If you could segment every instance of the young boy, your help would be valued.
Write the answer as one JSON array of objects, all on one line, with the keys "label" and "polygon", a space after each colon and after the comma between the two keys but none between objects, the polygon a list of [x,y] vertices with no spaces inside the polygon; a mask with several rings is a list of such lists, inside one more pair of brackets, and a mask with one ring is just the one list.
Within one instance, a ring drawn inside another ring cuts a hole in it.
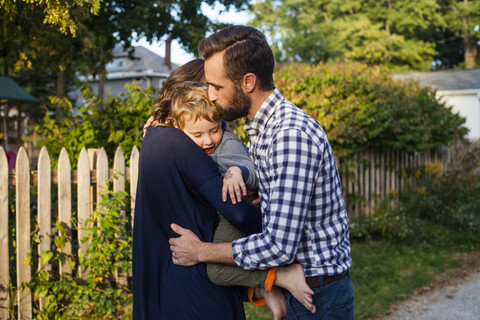
[{"label": "young boy", "polygon": [[[188,81],[175,95],[172,101],[170,114],[172,123],[186,134],[216,162],[224,178],[222,196],[225,202],[228,194],[233,204],[242,201],[242,196],[247,196],[247,190],[256,190],[257,184],[253,163],[248,154],[248,150],[235,134],[228,129],[225,122],[221,120],[221,111],[208,99],[207,86],[203,84]],[[313,291],[306,285],[303,269],[298,263],[287,267],[271,268],[267,270],[245,270],[235,266],[207,263],[207,272],[210,279],[217,285],[236,285],[257,288],[264,288],[268,291],[272,290],[273,285],[285,288],[298,300],[305,305],[311,305]],[[213,242],[230,242],[235,239],[246,236],[220,216],[220,222],[214,234]]]}]

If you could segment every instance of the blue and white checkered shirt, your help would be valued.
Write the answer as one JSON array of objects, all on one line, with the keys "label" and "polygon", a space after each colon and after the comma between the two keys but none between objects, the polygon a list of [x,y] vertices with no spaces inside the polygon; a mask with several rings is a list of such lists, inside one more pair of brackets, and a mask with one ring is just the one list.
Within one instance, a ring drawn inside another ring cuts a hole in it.
[{"label": "blue and white checkered shirt", "polygon": [[306,276],[327,275],[337,275],[351,267],[351,252],[348,227],[348,220],[339,177],[332,149],[323,129],[316,121],[283,97],[277,87],[262,105],[252,121],[247,122],[244,127],[250,136],[250,155],[254,161],[259,183],[259,190],[263,220],[263,233],[253,235],[234,241],[232,247],[234,259],[238,265],[245,269],[263,269],[274,266],[281,266],[296,262],[302,264]]}]

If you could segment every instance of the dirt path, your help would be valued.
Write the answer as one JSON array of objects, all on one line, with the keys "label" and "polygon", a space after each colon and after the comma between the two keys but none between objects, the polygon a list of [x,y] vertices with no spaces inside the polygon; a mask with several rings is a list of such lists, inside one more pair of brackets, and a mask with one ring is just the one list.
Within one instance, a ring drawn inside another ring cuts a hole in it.
[{"label": "dirt path", "polygon": [[476,320],[480,319],[480,252],[473,252],[475,253],[461,254],[459,259],[463,262],[460,268],[449,271],[428,286],[416,291],[410,299],[394,306],[390,310],[388,316],[376,320],[443,320],[457,319],[468,320]]}]

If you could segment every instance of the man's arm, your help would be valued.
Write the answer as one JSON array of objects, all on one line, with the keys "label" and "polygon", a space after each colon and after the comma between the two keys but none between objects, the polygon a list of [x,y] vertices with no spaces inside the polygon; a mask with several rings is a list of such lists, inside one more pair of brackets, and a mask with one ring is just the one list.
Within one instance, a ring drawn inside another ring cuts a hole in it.
[{"label": "man's arm", "polygon": [[172,223],[171,227],[174,232],[180,235],[180,237],[169,239],[170,248],[172,252],[173,262],[176,264],[186,266],[191,266],[201,262],[211,262],[234,265],[236,264],[233,258],[232,249],[232,243],[209,243],[200,241],[198,237],[191,231]]}]

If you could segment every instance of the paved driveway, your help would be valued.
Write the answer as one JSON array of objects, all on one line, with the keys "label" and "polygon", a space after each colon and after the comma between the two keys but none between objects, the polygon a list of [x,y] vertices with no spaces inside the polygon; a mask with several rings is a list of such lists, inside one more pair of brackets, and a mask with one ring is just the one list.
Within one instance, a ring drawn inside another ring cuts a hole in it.
[{"label": "paved driveway", "polygon": [[458,319],[467,320],[480,320],[480,269],[476,272],[452,285],[439,288],[418,296],[415,296],[399,305],[393,313],[382,320],[448,320]]}]

